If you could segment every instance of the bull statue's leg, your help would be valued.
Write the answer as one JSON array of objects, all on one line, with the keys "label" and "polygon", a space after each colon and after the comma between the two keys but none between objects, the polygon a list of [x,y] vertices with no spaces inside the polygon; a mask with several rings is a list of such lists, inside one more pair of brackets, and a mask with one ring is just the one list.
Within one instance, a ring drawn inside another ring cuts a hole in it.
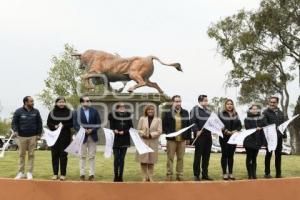
[{"label": "bull statue's leg", "polygon": [[85,85],[86,89],[91,90],[95,89],[95,87],[91,80],[92,76],[93,77],[95,76],[92,74],[86,74],[88,75],[84,75],[82,78],[84,83],[84,87]]},{"label": "bull statue's leg", "polygon": [[142,83],[138,83],[132,87],[131,86],[128,90],[129,93],[131,93],[138,88],[145,86],[147,84],[144,82]]},{"label": "bull statue's leg", "polygon": [[135,89],[145,86],[146,84],[145,80],[139,75],[132,75],[129,77],[137,83],[137,84],[129,88],[128,91],[130,93],[132,93]]},{"label": "bull statue's leg", "polygon": [[159,92],[159,93],[163,94],[164,93],[162,89],[161,89],[157,83],[153,82],[152,83],[149,79],[147,82],[146,80],[146,85],[150,87],[152,87],[158,90]]},{"label": "bull statue's leg", "polygon": [[82,76],[82,80],[83,80],[84,87],[88,89],[90,86],[89,79],[87,75],[83,75],[85,76]]}]

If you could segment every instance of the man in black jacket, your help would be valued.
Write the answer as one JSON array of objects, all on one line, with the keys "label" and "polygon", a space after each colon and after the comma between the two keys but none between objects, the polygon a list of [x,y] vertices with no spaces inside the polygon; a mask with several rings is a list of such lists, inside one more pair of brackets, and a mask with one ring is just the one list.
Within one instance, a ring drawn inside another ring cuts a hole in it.
[{"label": "man in black jacket", "polygon": [[34,179],[32,174],[33,170],[34,156],[34,151],[36,147],[36,143],[38,138],[42,132],[42,120],[40,114],[38,110],[34,108],[34,99],[30,96],[26,96],[23,100],[23,107],[16,110],[13,116],[12,125],[12,129],[18,138],[18,145],[20,153],[19,154],[19,172],[15,178],[16,179],[20,179],[25,177],[25,161],[26,151],[28,151],[28,161],[29,167],[27,175],[27,179]]},{"label": "man in black jacket", "polygon": [[[186,144],[186,140],[190,140],[191,136],[191,132],[192,131],[188,130],[178,136],[171,138],[167,138],[167,181],[172,181],[174,157],[176,153],[177,158],[176,169],[176,181],[183,181],[183,171],[185,148]],[[169,134],[180,130],[184,128],[189,126],[190,124],[189,114],[187,110],[183,109],[181,106],[182,101],[180,95],[176,95],[172,97],[172,107],[169,111],[165,113],[162,120],[163,126],[163,133]]]},{"label": "man in black jacket", "polygon": [[196,181],[200,181],[200,164],[202,160],[202,179],[205,180],[212,180],[208,175],[208,168],[211,150],[212,145],[212,141],[211,132],[203,128],[204,125],[208,119],[211,113],[208,109],[208,99],[206,95],[200,95],[198,98],[199,105],[196,106],[192,109],[191,114],[191,124],[195,124],[196,125],[192,127],[192,130],[194,134],[195,141],[194,142],[195,146],[194,163],[193,162],[194,180]]},{"label": "man in black jacket", "polygon": [[[266,125],[276,124],[276,128],[283,123],[284,123],[284,116],[283,112],[278,108],[279,97],[271,97],[269,100],[269,105],[267,109],[263,112],[264,117],[264,121]],[[275,152],[275,162],[276,174],[276,178],[281,178],[281,158],[282,148],[283,138],[286,138],[286,134],[283,135],[277,130],[278,143]],[[265,178],[273,178],[270,174],[270,165],[272,154],[272,152],[268,152],[268,148],[265,157]]]}]

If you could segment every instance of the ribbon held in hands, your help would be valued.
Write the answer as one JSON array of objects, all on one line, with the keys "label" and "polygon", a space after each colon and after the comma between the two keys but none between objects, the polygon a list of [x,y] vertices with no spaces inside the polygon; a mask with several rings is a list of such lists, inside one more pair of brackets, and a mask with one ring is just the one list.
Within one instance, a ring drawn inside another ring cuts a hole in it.
[{"label": "ribbon held in hands", "polygon": [[7,148],[11,140],[14,135],[14,133],[11,129],[11,133],[12,132],[9,138],[5,144],[3,145],[2,150],[0,154],[0,158],[4,158],[6,148]]},{"label": "ribbon held in hands", "polygon": [[130,131],[130,135],[135,146],[137,150],[137,151],[139,154],[143,154],[147,153],[154,152],[151,148],[144,143],[140,136],[138,132],[138,130],[131,128],[130,127],[129,133]]},{"label": "ribbon held in hands", "polygon": [[193,124],[180,130],[173,133],[167,134],[166,137],[168,138],[172,137],[176,137],[183,133],[194,126],[196,124]]},{"label": "ribbon held in hands", "polygon": [[47,140],[46,141],[46,142],[49,147],[53,146],[56,142],[59,136],[62,129],[63,125],[60,123],[58,127],[55,131],[52,131],[46,128],[44,128],[44,133],[41,139]]}]

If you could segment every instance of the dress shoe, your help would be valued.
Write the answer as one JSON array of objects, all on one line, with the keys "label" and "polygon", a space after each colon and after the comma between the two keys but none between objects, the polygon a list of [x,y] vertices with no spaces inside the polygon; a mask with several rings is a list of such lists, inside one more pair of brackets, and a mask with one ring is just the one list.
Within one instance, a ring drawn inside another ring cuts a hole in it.
[{"label": "dress shoe", "polygon": [[94,175],[90,175],[88,180],[90,181],[94,181]]}]

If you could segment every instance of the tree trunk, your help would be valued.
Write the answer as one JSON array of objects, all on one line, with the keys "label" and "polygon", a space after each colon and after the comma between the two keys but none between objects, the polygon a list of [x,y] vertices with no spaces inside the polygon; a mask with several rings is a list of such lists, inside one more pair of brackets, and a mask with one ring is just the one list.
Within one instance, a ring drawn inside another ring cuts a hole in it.
[{"label": "tree trunk", "polygon": [[[293,121],[289,127],[289,128],[291,139],[292,153],[295,154],[300,154],[300,116]],[[299,97],[294,111],[294,115],[300,114],[300,95]]]},{"label": "tree trunk", "polygon": [[287,89],[287,85],[285,83],[284,90],[285,97],[285,101],[284,104],[285,102],[284,109],[285,118],[287,121],[288,117],[288,111],[289,105],[290,97],[289,93]]}]

